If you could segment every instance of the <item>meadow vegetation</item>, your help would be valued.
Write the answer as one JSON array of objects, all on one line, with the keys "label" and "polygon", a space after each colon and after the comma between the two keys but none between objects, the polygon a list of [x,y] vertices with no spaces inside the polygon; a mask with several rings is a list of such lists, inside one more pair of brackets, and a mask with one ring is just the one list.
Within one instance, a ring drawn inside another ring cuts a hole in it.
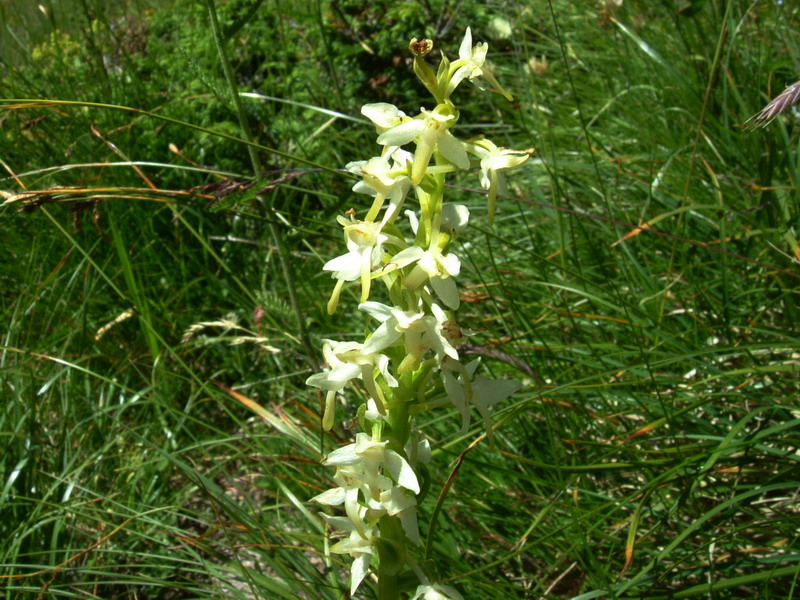
[{"label": "meadow vegetation", "polygon": [[[467,598],[789,599],[799,596],[800,292],[798,115],[790,110],[766,128],[746,132],[743,123],[800,75],[800,9],[793,2],[734,0],[315,1],[219,0],[221,30],[264,172],[256,177],[203,1],[107,3],[103,1],[0,4],[0,242],[0,595],[5,598],[347,598],[346,560],[325,553],[325,525],[308,499],[330,487],[320,457],[352,440],[346,426],[321,431],[321,394],[304,384],[319,361],[323,338],[356,339],[363,333],[356,286],[342,292],[352,310],[325,311],[333,282],[320,267],[341,250],[336,216],[368,205],[343,166],[374,146],[375,127],[359,113],[364,103],[389,102],[412,114],[429,101],[412,72],[408,40],[424,36],[454,53],[467,27],[488,45],[494,72],[515,99],[463,87],[458,135],[481,131],[506,147],[536,151],[514,174],[490,228],[484,198],[472,178],[455,179],[447,194],[476,216],[457,242],[462,259],[460,324],[474,331],[461,351],[482,358],[485,371],[524,382],[523,388],[495,409],[495,449],[482,440],[480,418],[465,436],[442,414],[423,425],[432,442],[434,482],[453,481],[438,511],[436,488],[420,508],[421,530],[435,517],[438,531],[429,566]],[[287,264],[297,299],[293,307],[283,264]],[[369,580],[358,594],[374,598]]]}]

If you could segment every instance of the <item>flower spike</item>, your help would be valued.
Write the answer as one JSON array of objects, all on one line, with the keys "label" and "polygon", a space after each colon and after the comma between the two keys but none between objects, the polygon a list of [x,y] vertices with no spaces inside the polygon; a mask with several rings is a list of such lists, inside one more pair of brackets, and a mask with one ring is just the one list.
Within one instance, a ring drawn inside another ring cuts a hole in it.
[{"label": "flower spike", "polygon": [[[315,503],[344,512],[344,516],[322,516],[340,538],[329,551],[350,556],[350,596],[354,596],[373,567],[380,581],[417,577],[420,582],[411,600],[464,600],[455,588],[431,582],[412,556],[420,541],[416,510],[431,485],[426,465],[431,459],[431,445],[416,426],[415,416],[427,410],[450,406],[461,420],[461,433],[469,432],[472,409],[476,408],[493,445],[491,408],[518,390],[521,383],[502,379],[488,381],[476,375],[479,361],[463,364],[458,349],[469,332],[456,321],[461,299],[456,281],[462,266],[453,241],[467,228],[470,214],[466,207],[445,201],[447,175],[480,164],[479,181],[488,192],[489,216],[494,217],[496,197],[506,192],[502,171],[522,165],[531,153],[500,148],[487,139],[460,140],[453,132],[461,114],[449,98],[461,82],[468,79],[481,89],[489,88],[511,98],[486,67],[487,43],[474,44],[468,27],[455,61],[443,55],[435,72],[425,59],[433,47],[433,41],[412,39],[409,47],[414,56],[414,71],[435,99],[435,106],[411,117],[390,103],[365,104],[360,112],[373,123],[381,151],[371,158],[347,163],[346,169],[359,178],[351,190],[373,198],[362,221],[354,208],[336,219],[342,227],[346,251],[322,266],[337,281],[327,307],[331,315],[337,309],[344,283],[361,282],[359,309],[369,317],[363,340],[323,340],[324,371],[307,377],[306,384],[326,392],[322,428],[327,431],[335,427],[337,398],[357,392],[362,401],[355,419],[346,421],[348,430],[356,423],[361,429],[353,441],[329,452],[322,463],[335,469],[334,486],[311,498]],[[419,205],[413,210],[402,210],[412,197]],[[384,290],[387,300],[369,299]]]}]

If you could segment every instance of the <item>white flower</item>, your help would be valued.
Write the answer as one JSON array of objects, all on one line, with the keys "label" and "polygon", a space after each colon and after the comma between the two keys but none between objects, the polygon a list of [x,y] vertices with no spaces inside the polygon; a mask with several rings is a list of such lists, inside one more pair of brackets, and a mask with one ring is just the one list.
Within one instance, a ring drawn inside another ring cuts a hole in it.
[{"label": "white flower", "polygon": [[386,512],[390,516],[395,516],[399,519],[408,538],[414,543],[419,543],[420,539],[416,508],[417,505],[416,498],[403,489],[398,487],[393,487],[382,492],[380,498],[380,505]]},{"label": "white flower", "polygon": [[482,76],[492,89],[505,96],[508,100],[512,100],[512,96],[506,92],[488,69],[484,66],[488,49],[488,43],[478,43],[473,48],[471,29],[468,27],[459,50],[459,59],[453,62],[449,67],[452,74],[446,92],[448,98],[462,80],[466,78],[472,81],[481,89],[485,89],[485,83],[476,79]]},{"label": "white flower", "polygon": [[388,415],[384,412],[383,415],[379,410],[377,404],[370,398],[367,402],[367,407],[364,415],[367,420],[374,421],[380,419],[386,420]]},{"label": "white flower", "polygon": [[[364,345],[364,351],[380,351],[392,345],[402,337],[407,355],[397,369],[397,373],[401,375],[415,369],[423,360],[428,351],[433,350],[439,363],[448,356],[458,361],[458,354],[453,344],[452,333],[454,321],[450,320],[444,310],[435,303],[431,303],[430,309],[432,314],[427,315],[420,311],[406,311],[374,302],[359,304],[360,308],[382,323]],[[375,415],[368,406],[368,419]]]},{"label": "white flower", "polygon": [[466,433],[470,424],[469,404],[475,406],[481,415],[488,435],[491,441],[493,434],[490,407],[510,396],[522,386],[520,382],[505,379],[499,380],[487,380],[480,377],[472,379],[481,359],[477,359],[464,366],[454,361],[448,361],[443,364],[442,379],[448,399],[454,405],[461,415],[462,423],[461,435]]},{"label": "white flower", "polygon": [[[467,376],[460,379],[450,370],[443,370],[441,374],[443,384],[448,399],[461,415],[462,423],[462,428],[458,435],[464,435],[468,430],[471,420],[469,409],[469,397],[472,391],[468,384],[472,374],[477,366],[477,361],[474,361],[466,367]],[[459,362],[458,366],[463,367]],[[449,365],[454,368],[456,365]],[[469,369],[474,364],[476,365]]]},{"label": "white flower", "polygon": [[472,394],[471,403],[476,407],[482,418],[488,435],[491,440],[492,434],[492,423],[490,407],[500,402],[510,396],[522,387],[522,383],[514,380],[505,379],[497,380],[488,380],[481,378],[477,378],[472,383]]},{"label": "white flower", "polygon": [[456,232],[462,231],[467,227],[469,220],[469,209],[464,205],[449,203],[442,204],[442,228],[446,228]]},{"label": "white flower", "polygon": [[439,584],[427,585],[429,584],[419,585],[411,600],[463,600],[463,598],[459,592],[453,588],[449,586]]},{"label": "white flower", "polygon": [[380,489],[380,483],[377,478],[380,469],[385,468],[399,485],[417,494],[419,493],[420,489],[415,473],[406,460],[396,452],[386,448],[388,441],[376,442],[366,433],[357,433],[355,442],[331,452],[323,462],[328,465],[361,465],[368,478],[368,483],[373,491]]},{"label": "white flower", "polygon": [[365,523],[366,515],[359,502],[359,493],[364,483],[356,470],[346,467],[338,467],[334,479],[340,487],[330,489],[312,498],[311,501],[330,506],[338,506],[344,504],[347,516],[350,521],[362,537],[366,537],[366,528],[369,524]]},{"label": "white flower", "polygon": [[348,537],[330,547],[330,552],[350,555],[354,560],[351,567],[351,582],[350,595],[354,596],[357,589],[367,574],[372,557],[375,551],[374,544],[379,535],[375,531],[376,527],[368,527],[362,534],[349,519],[322,515],[334,528],[351,533]]},{"label": "white flower", "polygon": [[376,125],[376,131],[380,134],[400,124],[406,116],[403,112],[393,105],[388,103],[373,103],[363,105],[360,112]]},{"label": "white flower", "polygon": [[458,354],[450,335],[452,322],[448,317],[444,310],[433,302],[431,308],[432,315],[427,315],[417,324],[406,332],[404,340],[407,356],[396,371],[401,375],[416,368],[424,359],[428,351],[433,350],[439,365],[448,358],[458,361]]},{"label": "white flower", "polygon": [[[379,135],[392,128],[410,119],[405,113],[393,105],[388,103],[373,103],[362,106],[361,113],[373,122]],[[396,151],[399,146],[386,146],[382,154],[387,158]]]},{"label": "white flower", "polygon": [[432,288],[437,295],[448,308],[455,310],[459,307],[460,301],[456,284],[453,278],[460,273],[460,260],[454,253],[443,254],[439,246],[433,245],[428,251],[416,246],[412,246],[398,253],[392,258],[392,262],[400,268],[416,262],[415,267],[404,280],[405,284],[409,289],[414,290],[429,280]]},{"label": "white flower", "polygon": [[[457,232],[464,230],[467,226],[469,221],[469,210],[466,206],[452,203],[443,203],[441,217],[441,228]],[[419,225],[419,219],[415,212],[409,210],[404,212],[409,220],[410,227],[416,236]]]},{"label": "white flower", "polygon": [[367,161],[357,161],[346,164],[346,168],[352,173],[360,175],[364,178],[355,184],[352,189],[357,193],[363,193],[376,197],[373,205],[366,217],[365,221],[375,221],[385,199],[389,197],[390,205],[380,226],[392,221],[399,212],[411,184],[408,165],[413,161],[413,155],[401,149],[396,149],[391,156],[393,165],[385,157],[375,157]]},{"label": "white flower", "polygon": [[383,245],[390,237],[381,232],[381,224],[368,221],[358,221],[353,218],[349,220],[343,217],[336,218],[344,228],[344,235],[348,252],[330,260],[323,266],[323,270],[330,271],[337,282],[328,305],[328,312],[332,315],[335,310],[343,283],[349,281],[361,280],[362,289],[361,302],[366,301],[369,296],[372,269],[382,264],[384,251]]},{"label": "white flower", "polygon": [[[323,504],[335,506],[343,504],[348,517],[355,528],[365,536],[368,525],[365,521],[375,522],[384,514],[398,516],[410,540],[419,542],[419,535],[416,514],[416,500],[414,496],[420,492],[419,482],[413,469],[400,454],[387,448],[388,441],[376,442],[366,433],[358,433],[355,442],[330,453],[322,463],[338,467],[334,479],[340,486],[315,496],[312,500]],[[369,510],[364,513],[364,506],[359,500],[359,491]]]},{"label": "white flower", "polygon": [[412,439],[407,442],[405,449],[407,455],[413,464],[426,464],[431,461],[432,455],[431,446],[429,440],[425,437],[420,438],[422,434],[418,432],[414,434]]},{"label": "white flower", "polygon": [[306,380],[306,384],[327,391],[325,413],[323,417],[323,428],[329,430],[333,425],[335,396],[353,379],[361,379],[370,395],[375,401],[380,411],[384,412],[384,399],[375,379],[374,370],[377,369],[390,387],[397,387],[398,383],[388,370],[388,358],[373,347],[365,352],[364,345],[356,342],[339,342],[324,339],[323,354],[329,368],[323,372],[312,375]]},{"label": "white flower", "polygon": [[449,132],[449,127],[455,122],[456,116],[448,105],[439,105],[432,112],[421,108],[421,114],[386,131],[377,138],[379,144],[387,146],[401,146],[416,139],[416,148],[411,173],[411,179],[414,184],[419,184],[425,174],[427,168],[434,151],[438,150],[446,159],[458,167],[464,169],[469,168],[469,159],[464,148],[464,144]]},{"label": "white flower", "polygon": [[490,221],[493,220],[497,194],[506,195],[506,187],[504,178],[498,171],[519,166],[528,160],[529,156],[528,152],[512,150],[496,146],[493,142],[487,139],[482,139],[470,146],[469,150],[481,159],[480,185],[489,192],[489,213]]},{"label": "white flower", "polygon": [[388,160],[383,157],[374,157],[366,161],[355,161],[347,164],[346,169],[352,173],[363,176],[363,180],[355,184],[352,189],[358,193],[364,193],[373,196],[380,195],[385,198],[394,195],[399,191],[403,192],[408,189],[410,182],[404,173],[393,172]]},{"label": "white flower", "polygon": [[401,337],[403,333],[424,317],[424,313],[416,311],[404,311],[400,308],[392,307],[376,302],[371,301],[360,304],[358,308],[382,323],[364,344],[365,351],[380,351],[390,346]]}]

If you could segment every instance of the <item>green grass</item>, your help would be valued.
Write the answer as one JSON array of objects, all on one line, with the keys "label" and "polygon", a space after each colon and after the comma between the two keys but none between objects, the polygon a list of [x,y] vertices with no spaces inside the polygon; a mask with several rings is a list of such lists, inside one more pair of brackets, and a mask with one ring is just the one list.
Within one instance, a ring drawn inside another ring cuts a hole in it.
[{"label": "green grass", "polygon": [[[48,20],[4,6],[5,29],[0,74],[0,189],[35,194],[0,207],[0,312],[0,555],[0,591],[4,598],[346,598],[345,566],[338,556],[326,557],[323,522],[307,499],[328,486],[320,455],[352,438],[345,427],[321,434],[318,395],[303,384],[313,363],[300,338],[300,320],[320,349],[322,338],[359,334],[363,328],[351,288],[334,318],[324,312],[332,282],[320,266],[341,251],[335,216],[362,202],[337,169],[374,151],[374,132],[357,111],[363,102],[389,101],[412,113],[428,100],[404,60],[409,35],[431,35],[441,3],[289,3],[253,0],[221,4],[222,24],[242,90],[270,97],[243,100],[260,146],[259,153],[274,214],[258,206],[248,184],[252,171],[201,2],[184,6],[181,16],[129,2],[126,20],[103,18],[94,1],[68,16],[52,9]],[[461,324],[477,332],[469,340],[483,356],[485,371],[524,380],[525,387],[495,412],[497,448],[482,443],[465,453],[480,427],[459,438],[454,411],[426,414],[422,426],[434,442],[433,487],[419,515],[424,538],[439,490],[459,459],[464,461],[437,517],[430,568],[469,598],[796,598],[800,568],[797,509],[800,375],[797,117],[791,112],[763,130],[747,133],[739,126],[798,77],[800,10],[788,2],[748,1],[583,3],[533,1],[464,4],[436,44],[453,54],[467,23],[477,39],[488,39],[496,74],[516,101],[459,90],[463,121],[503,145],[537,150],[526,166],[508,177],[513,197],[500,202],[495,228],[489,229],[476,177],[458,179],[450,198],[470,205],[473,226],[460,239],[463,262]],[[101,107],[15,102],[22,97],[128,106],[197,126]],[[291,308],[278,252],[290,263],[302,315]],[[491,39],[488,23],[505,14],[515,29],[510,39]],[[182,342],[191,325],[224,320],[240,325],[207,325]],[[243,395],[263,407],[260,417],[243,404]],[[280,231],[280,248],[268,234],[272,219]],[[71,36],[49,38],[54,26]]]}]

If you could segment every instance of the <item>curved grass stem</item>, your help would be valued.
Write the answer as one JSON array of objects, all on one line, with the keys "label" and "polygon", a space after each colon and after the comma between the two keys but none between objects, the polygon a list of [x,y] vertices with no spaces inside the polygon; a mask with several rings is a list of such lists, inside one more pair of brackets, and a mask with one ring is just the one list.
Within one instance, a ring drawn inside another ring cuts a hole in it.
[{"label": "curved grass stem", "polygon": [[[290,303],[296,316],[301,338],[305,347],[307,359],[315,371],[319,371],[319,364],[305,324],[305,316],[298,301],[295,281],[283,243],[280,233],[275,222],[271,217],[273,212],[272,202],[258,194],[258,208],[262,215],[267,218],[270,235],[277,250],[282,272],[287,285]],[[239,122],[245,137],[249,142],[254,142],[254,136],[247,117],[236,82],[234,72],[229,60],[218,19],[214,0],[206,0],[209,17],[218,53],[225,77],[235,104]],[[264,170],[254,146],[248,145],[249,155],[256,178],[260,180],[263,176]]]}]

